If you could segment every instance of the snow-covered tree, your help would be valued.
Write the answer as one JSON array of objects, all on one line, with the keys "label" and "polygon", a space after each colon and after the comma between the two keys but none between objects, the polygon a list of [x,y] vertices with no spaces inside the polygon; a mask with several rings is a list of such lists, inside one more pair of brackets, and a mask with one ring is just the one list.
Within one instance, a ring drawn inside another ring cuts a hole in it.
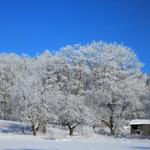
[{"label": "snow-covered tree", "polygon": [[89,116],[89,111],[85,104],[84,85],[83,86],[84,82],[83,83],[84,78],[83,73],[84,75],[84,70],[78,65],[74,63],[68,62],[68,57],[67,59],[64,53],[63,57],[61,53],[60,55],[57,56],[60,57],[62,62],[61,63],[61,69],[55,67],[55,71],[56,70],[58,69],[57,74],[57,81],[55,84],[61,93],[59,101],[57,117],[58,117],[58,123],[64,126],[68,126],[69,132],[69,133],[72,137],[74,129],[78,125],[82,125],[86,123],[88,123]]},{"label": "snow-covered tree", "polygon": [[61,102],[59,106],[58,117],[58,123],[62,124],[64,126],[68,126],[69,131],[69,135],[71,135],[72,136],[74,131],[76,127],[76,126],[80,125],[84,125],[88,123],[88,117],[89,117],[88,115],[89,111],[88,113],[88,108],[86,107],[85,106],[83,102],[83,98],[82,100],[81,97],[73,95],[67,95],[66,97],[65,95]]},{"label": "snow-covered tree", "polygon": [[145,84],[146,84],[145,93],[146,94],[141,97],[141,102],[143,105],[143,111],[144,115],[143,113],[144,117],[144,118],[149,119],[150,113],[150,75],[146,75]]},{"label": "snow-covered tree", "polygon": [[116,131],[121,125],[125,119],[140,118],[142,117],[143,107],[146,101],[142,101],[141,98],[144,92],[149,90],[149,84],[145,87],[146,76],[142,74],[141,69],[142,65],[133,51],[129,48],[115,43],[111,44],[103,42],[93,42],[84,46],[80,45],[67,46],[63,48],[57,53],[52,53],[46,50],[44,53],[34,57],[24,56],[18,56],[14,54],[1,54],[0,57],[0,117],[4,119],[15,119],[27,121],[32,125],[33,134],[36,134],[38,130],[42,129],[46,130],[46,124],[53,122],[68,126],[69,134],[72,135],[74,130],[77,125],[92,124],[98,124],[103,123],[110,128],[111,134],[115,134]]},{"label": "snow-covered tree", "polygon": [[[86,72],[88,73],[88,77],[84,77],[87,79],[86,85],[87,87],[86,89],[87,105],[97,112],[98,118],[100,119],[110,128],[111,134],[114,134],[116,129],[118,125],[119,120],[122,119],[123,114],[132,103],[132,106],[139,102],[139,96],[138,91],[143,88],[143,84],[138,84],[137,78],[135,75],[140,73],[141,64],[132,50],[122,45],[113,44],[109,44],[101,42],[94,42],[86,46],[74,45],[76,46],[68,46],[62,50],[65,52],[69,63],[71,58],[80,64],[82,62],[85,66]],[[132,81],[135,77],[134,85]]]},{"label": "snow-covered tree", "polygon": [[1,54],[0,55],[0,113],[1,111],[0,115],[1,119],[15,119],[14,116],[13,111],[15,108],[13,106],[13,102],[11,98],[10,92],[12,87],[15,83],[15,79],[17,75],[20,70],[20,67],[22,63],[21,57],[18,56],[14,54],[7,54],[3,53]]},{"label": "snow-covered tree", "polygon": [[[18,111],[22,120],[27,121],[31,124],[33,133],[33,135],[36,135],[37,131],[39,130],[40,126],[47,123],[49,119],[51,119],[55,117],[54,110],[56,91],[51,85],[47,84],[46,83],[46,78],[43,82],[44,77],[40,76],[43,74],[39,73],[37,69],[40,69],[40,67],[35,65],[38,65],[36,64],[34,59],[32,60],[28,60],[24,68],[27,70],[22,69],[22,70],[19,74],[14,87],[13,86],[12,94],[17,103],[19,104]],[[42,71],[42,70],[38,70],[40,71]],[[44,72],[44,67],[43,69]]]}]

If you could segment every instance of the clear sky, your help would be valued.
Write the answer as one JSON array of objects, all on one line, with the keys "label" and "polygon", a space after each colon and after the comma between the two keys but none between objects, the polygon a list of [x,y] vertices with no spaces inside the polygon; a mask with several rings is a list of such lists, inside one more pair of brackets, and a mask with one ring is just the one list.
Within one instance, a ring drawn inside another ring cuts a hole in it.
[{"label": "clear sky", "polygon": [[145,63],[144,71],[150,73],[150,0],[0,0],[0,52],[15,52],[19,54],[26,53],[33,56],[34,55],[42,52],[46,49],[53,50],[57,50],[61,47],[70,44],[84,44],[90,42],[94,40],[96,41],[101,40],[108,42],[120,42],[134,49],[138,56],[141,61]]}]

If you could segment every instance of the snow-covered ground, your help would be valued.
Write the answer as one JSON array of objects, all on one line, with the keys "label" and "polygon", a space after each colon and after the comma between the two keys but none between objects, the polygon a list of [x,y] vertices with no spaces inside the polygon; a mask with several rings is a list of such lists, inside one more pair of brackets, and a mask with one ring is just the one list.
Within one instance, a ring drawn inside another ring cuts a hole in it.
[{"label": "snow-covered ground", "polygon": [[142,141],[137,140],[117,139],[111,138],[113,137],[98,136],[88,139],[82,139],[78,140],[73,138],[73,139],[55,140],[51,140],[45,139],[41,137],[35,137],[27,135],[4,134],[3,134],[0,134],[0,150],[150,150],[150,142],[141,140]]},{"label": "snow-covered ground", "polygon": [[12,132],[10,133],[3,132],[2,128],[4,128],[5,124],[7,124],[7,128],[9,128],[9,124],[13,124],[16,127],[15,123],[11,122],[2,122],[0,121],[1,126],[0,127],[2,132],[0,132],[0,150],[150,150],[150,140],[129,139],[121,138],[114,138],[109,136],[95,135],[92,136],[87,138],[79,136],[69,137],[69,136],[63,139],[50,140],[47,136],[37,136],[18,134]]}]

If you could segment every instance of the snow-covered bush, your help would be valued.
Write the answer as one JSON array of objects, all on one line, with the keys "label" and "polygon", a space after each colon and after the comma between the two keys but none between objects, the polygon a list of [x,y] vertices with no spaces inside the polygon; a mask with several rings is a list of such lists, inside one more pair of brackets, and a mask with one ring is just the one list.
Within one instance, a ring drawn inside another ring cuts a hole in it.
[{"label": "snow-covered bush", "polygon": [[53,140],[62,139],[66,138],[68,134],[66,130],[61,129],[54,127],[56,128],[52,127],[49,127],[47,133],[49,139]]},{"label": "snow-covered bush", "polygon": [[93,137],[91,136],[95,135],[95,133],[92,127],[87,126],[83,126],[78,128],[77,127],[77,131],[79,135],[86,137]]}]

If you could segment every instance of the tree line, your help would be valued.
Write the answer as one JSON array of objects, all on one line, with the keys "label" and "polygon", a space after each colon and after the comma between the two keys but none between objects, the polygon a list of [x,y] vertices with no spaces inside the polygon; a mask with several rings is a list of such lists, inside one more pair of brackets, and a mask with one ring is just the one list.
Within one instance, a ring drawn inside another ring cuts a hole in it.
[{"label": "tree line", "polygon": [[143,64],[138,59],[133,50],[123,45],[113,43],[97,42],[93,42],[86,45],[78,45],[66,46],[55,52],[47,51],[39,55],[32,57],[26,55],[22,55],[2,53],[0,55],[0,118],[6,120],[17,120],[30,123],[32,128],[33,135],[36,135],[39,131],[45,133],[47,124],[52,123],[68,127],[69,133],[72,136],[76,126],[85,125],[94,127],[103,124],[109,128],[112,135],[118,132],[120,128],[127,120],[138,118],[148,118],[149,94],[150,84],[150,80],[149,76],[143,73],[142,70]]}]

